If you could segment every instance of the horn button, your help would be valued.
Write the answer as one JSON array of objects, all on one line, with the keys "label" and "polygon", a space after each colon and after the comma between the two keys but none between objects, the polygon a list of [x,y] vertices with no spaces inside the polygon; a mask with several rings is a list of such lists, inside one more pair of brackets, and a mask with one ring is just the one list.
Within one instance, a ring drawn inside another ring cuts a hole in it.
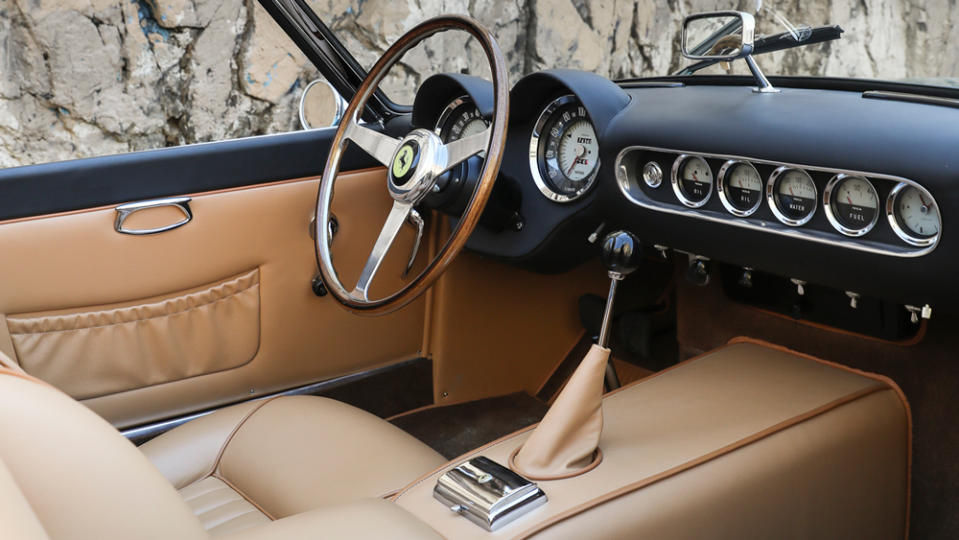
[{"label": "horn button", "polygon": [[440,139],[433,133],[424,129],[416,129],[401,141],[394,154],[388,172],[388,187],[391,195],[395,200],[411,204],[416,204],[429,193],[444,168],[440,155],[440,149],[443,145]]}]

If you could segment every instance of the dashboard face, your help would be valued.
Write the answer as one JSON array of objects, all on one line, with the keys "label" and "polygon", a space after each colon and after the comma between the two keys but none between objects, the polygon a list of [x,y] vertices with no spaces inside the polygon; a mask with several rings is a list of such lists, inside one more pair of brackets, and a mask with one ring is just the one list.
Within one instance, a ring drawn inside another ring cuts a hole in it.
[{"label": "dashboard face", "polygon": [[[522,227],[505,231],[477,228],[466,245],[476,252],[544,272],[561,272],[597,255],[595,240],[608,230],[623,229],[636,233],[645,245],[829,287],[919,305],[947,296],[959,298],[953,276],[959,272],[959,258],[950,243],[948,218],[959,201],[959,156],[954,151],[959,135],[942,120],[959,121],[959,109],[900,101],[880,101],[844,88],[784,88],[776,95],[757,96],[749,87],[707,82],[646,80],[616,84],[595,74],[566,70],[553,70],[524,76],[511,91],[510,122],[498,186],[511,186],[513,206],[506,210],[522,218]],[[437,133],[447,141],[484,127],[465,92],[448,92],[441,99],[424,97],[423,103],[449,103],[444,114],[430,113]]]}]

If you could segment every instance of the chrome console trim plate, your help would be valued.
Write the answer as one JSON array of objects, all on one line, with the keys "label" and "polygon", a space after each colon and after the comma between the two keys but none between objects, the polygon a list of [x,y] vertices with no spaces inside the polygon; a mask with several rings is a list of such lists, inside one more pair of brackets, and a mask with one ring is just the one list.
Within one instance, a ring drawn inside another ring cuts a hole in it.
[{"label": "chrome console trim plate", "polygon": [[435,498],[455,512],[491,532],[497,529],[547,502],[547,496],[537,485],[509,469],[483,456],[478,456],[460,464],[446,472],[438,479],[433,492]]}]

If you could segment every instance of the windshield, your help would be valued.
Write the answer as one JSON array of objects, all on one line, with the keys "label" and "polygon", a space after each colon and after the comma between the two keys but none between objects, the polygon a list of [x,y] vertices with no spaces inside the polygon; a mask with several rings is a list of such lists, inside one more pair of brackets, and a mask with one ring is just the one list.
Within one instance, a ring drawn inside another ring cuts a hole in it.
[{"label": "windshield", "polygon": [[[475,3],[468,13],[492,30],[508,60],[513,82],[523,75],[542,69],[566,67],[587,70],[615,79],[670,75],[693,63],[682,56],[679,45],[683,17],[703,11],[738,10],[755,14],[757,37],[793,30],[799,37],[812,26],[839,25],[844,31],[841,39],[757,56],[757,61],[767,75],[851,77],[959,87],[959,54],[945,54],[947,44],[959,41],[959,4],[943,0],[930,2],[793,0],[773,1],[687,0],[679,3],[639,0],[602,4],[585,0],[565,0],[524,3],[495,0]],[[433,3],[370,1],[332,13],[316,9],[364,66],[370,67],[387,46],[415,24],[443,10],[426,8]],[[383,89],[399,103],[409,103],[422,79],[440,71],[463,71],[483,76],[488,72],[481,50],[464,37],[452,32],[434,37],[407,54],[401,66],[394,68]],[[744,61],[739,60],[727,67],[716,65],[696,73],[701,74],[748,74]]]}]

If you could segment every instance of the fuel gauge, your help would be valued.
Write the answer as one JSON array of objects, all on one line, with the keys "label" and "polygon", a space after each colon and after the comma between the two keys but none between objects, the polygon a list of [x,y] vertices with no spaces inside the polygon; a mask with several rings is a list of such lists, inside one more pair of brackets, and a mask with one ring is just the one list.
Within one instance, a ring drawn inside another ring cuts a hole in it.
[{"label": "fuel gauge", "polygon": [[879,198],[876,190],[872,183],[864,177],[838,174],[827,183],[824,193],[824,207],[828,219],[835,229],[847,236],[855,237],[862,236],[871,231],[878,219]]}]

